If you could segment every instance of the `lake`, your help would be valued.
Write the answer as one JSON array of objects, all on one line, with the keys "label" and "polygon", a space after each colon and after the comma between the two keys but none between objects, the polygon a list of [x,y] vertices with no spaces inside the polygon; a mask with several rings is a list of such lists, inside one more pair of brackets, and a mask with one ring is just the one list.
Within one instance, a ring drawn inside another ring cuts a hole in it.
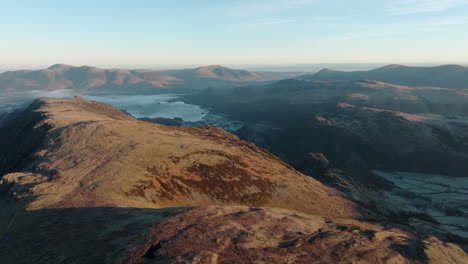
[{"label": "lake", "polygon": [[171,119],[176,118],[180,118],[187,122],[197,122],[197,125],[214,125],[219,126],[229,131],[235,131],[243,125],[239,122],[231,121],[227,117],[213,114],[208,110],[204,109],[198,105],[188,104],[177,99],[183,94],[165,94],[143,95],[81,95],[71,90],[57,90],[48,92],[40,91],[30,91],[22,93],[17,93],[0,97],[0,111],[10,111],[16,108],[23,107],[34,99],[42,97],[58,98],[65,97],[72,97],[77,95],[86,99],[110,104],[119,109],[126,111],[136,118],[141,118],[145,117],[154,118],[158,117]]}]

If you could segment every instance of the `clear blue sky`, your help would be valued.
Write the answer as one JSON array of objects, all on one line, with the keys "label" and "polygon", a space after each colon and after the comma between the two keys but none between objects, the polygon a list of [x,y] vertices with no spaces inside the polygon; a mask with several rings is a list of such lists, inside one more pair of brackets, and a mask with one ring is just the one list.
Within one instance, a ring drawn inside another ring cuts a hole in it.
[{"label": "clear blue sky", "polygon": [[153,0],[91,0],[0,0],[0,67],[36,67],[59,63],[82,65],[127,67],[138,66],[170,67],[177,65],[204,65],[208,64],[249,65],[322,63],[468,63],[468,0],[289,0]]}]

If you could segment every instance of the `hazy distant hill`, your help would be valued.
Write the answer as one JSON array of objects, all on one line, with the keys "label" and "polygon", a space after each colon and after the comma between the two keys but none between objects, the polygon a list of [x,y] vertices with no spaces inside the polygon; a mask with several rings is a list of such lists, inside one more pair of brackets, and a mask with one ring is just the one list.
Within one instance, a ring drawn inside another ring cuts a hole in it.
[{"label": "hazy distant hill", "polygon": [[268,149],[293,164],[301,160],[310,152],[320,152],[348,167],[371,168],[449,174],[463,176],[468,168],[467,161],[466,129],[468,122],[468,91],[450,88],[420,87],[413,87],[389,84],[377,81],[318,81],[298,79],[291,79],[260,87],[241,87],[229,91],[213,90],[188,96],[187,102],[209,108],[251,125],[247,125],[236,133],[246,139]]},{"label": "hazy distant hill", "polygon": [[227,81],[263,81],[272,79],[273,77],[262,74],[254,72],[243,70],[237,70],[228,68],[218,65],[212,65],[210,66],[201,67],[193,69],[169,70],[163,72],[169,75],[185,81],[189,81],[189,82],[200,79],[213,79]]},{"label": "hazy distant hill", "polygon": [[7,92],[12,92],[36,90],[49,91],[65,89],[70,89],[82,91],[119,92],[145,92],[160,88],[206,88],[215,85],[226,86],[264,81],[275,79],[274,77],[258,73],[241,70],[235,70],[219,66],[211,66],[192,69],[160,71],[140,69],[138,70],[114,69],[103,69],[87,66],[76,67],[62,64],[57,64],[45,69],[32,71],[28,70],[9,71],[0,74],[0,91]]},{"label": "hazy distant hill", "polygon": [[162,88],[171,86],[176,84],[180,80],[157,71],[145,70],[104,69],[87,66],[76,67],[61,64],[57,64],[45,69],[32,71],[28,70],[10,71],[0,74],[0,91],[10,92],[30,90],[55,90],[66,89],[87,90],[99,88],[117,88],[121,87],[132,88]]},{"label": "hazy distant hill", "polygon": [[259,71],[257,72],[263,75],[269,76],[273,79],[281,80],[282,79],[286,79],[295,78],[299,76],[307,74],[309,72],[287,71],[282,72],[280,71]]},{"label": "hazy distant hill", "polygon": [[329,69],[324,69],[315,74],[299,76],[299,78],[315,80],[365,80],[375,80],[399,85],[422,86],[428,86],[452,88],[468,88],[468,68],[458,65],[446,65],[434,67],[412,67],[400,65],[390,65],[368,71],[360,71],[346,72]]}]

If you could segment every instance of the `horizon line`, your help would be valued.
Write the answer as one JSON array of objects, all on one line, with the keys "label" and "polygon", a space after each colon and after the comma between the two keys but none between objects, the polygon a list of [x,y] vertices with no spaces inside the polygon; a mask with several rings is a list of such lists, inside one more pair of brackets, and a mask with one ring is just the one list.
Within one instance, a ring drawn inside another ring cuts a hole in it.
[{"label": "horizon line", "polygon": [[0,65],[0,72],[19,70],[35,70],[46,69],[56,65],[63,65],[73,67],[91,67],[105,69],[123,69],[134,70],[138,69],[159,70],[190,69],[201,67],[218,66],[229,68],[234,67],[238,67],[239,69],[248,68],[265,68],[288,67],[296,67],[319,66],[333,65],[337,66],[341,65],[346,66],[376,66],[380,65],[385,66],[391,65],[414,66],[440,66],[451,65],[468,66],[468,62],[407,62],[403,63],[387,62],[319,62],[315,63],[294,63],[262,64],[251,64],[247,63],[245,64],[231,63],[221,64],[217,63],[213,64],[180,64],[164,65],[142,64],[98,64],[93,65],[89,64],[80,65],[76,64],[59,63],[55,63],[47,65],[43,64],[39,65]]}]

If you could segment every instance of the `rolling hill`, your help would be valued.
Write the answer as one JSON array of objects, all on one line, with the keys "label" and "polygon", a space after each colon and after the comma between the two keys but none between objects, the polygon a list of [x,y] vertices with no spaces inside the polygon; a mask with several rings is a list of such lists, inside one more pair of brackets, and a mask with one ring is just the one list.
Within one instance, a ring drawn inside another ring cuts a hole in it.
[{"label": "rolling hill", "polygon": [[358,71],[350,72],[338,71],[330,69],[324,69],[315,74],[309,75],[304,75],[297,78],[300,78],[314,80],[346,80],[350,81],[365,80],[375,80],[393,84],[411,86],[426,86],[465,89],[468,88],[468,68],[458,65],[445,65],[433,67],[412,67],[400,65],[390,65],[368,71]]},{"label": "rolling hill", "polygon": [[10,92],[34,90],[41,90],[48,91],[66,89],[71,89],[79,91],[85,91],[95,89],[134,89],[163,88],[170,86],[179,81],[177,79],[156,71],[144,70],[101,69],[87,66],[76,67],[60,64],[56,64],[46,69],[30,71],[26,70],[14,71],[10,71],[0,74],[0,89],[5,92]]},{"label": "rolling hill", "polygon": [[55,64],[46,69],[38,70],[30,70],[8,71],[0,74],[0,91],[7,93],[23,92],[39,90],[40,91],[50,91],[66,89],[70,89],[80,93],[147,93],[156,92],[164,88],[205,88],[215,86],[235,86],[246,83],[250,84],[275,79],[271,76],[242,70],[235,70],[220,66],[210,66],[193,69],[164,71],[148,70],[103,69],[87,66],[76,67],[62,64]]},{"label": "rolling hill", "polygon": [[172,70],[164,71],[163,72],[169,75],[185,81],[190,82],[200,79],[213,79],[227,81],[234,81],[238,82],[247,81],[263,81],[272,79],[272,77],[260,73],[252,72],[244,70],[238,70],[232,69],[218,65],[211,65],[209,66],[200,67],[193,69]]},{"label": "rolling hill", "polygon": [[12,123],[1,128],[2,148],[0,154],[1,174],[12,173],[2,178],[23,185],[35,184],[27,190],[37,196],[27,207],[32,209],[47,208],[106,206],[154,208],[181,206],[210,205],[215,204],[284,207],[301,211],[332,216],[352,216],[357,214],[352,205],[337,192],[296,171],[274,156],[250,143],[245,142],[217,127],[191,128],[176,128],[139,121],[108,105],[77,98],[65,99],[41,99],[36,101]]}]

